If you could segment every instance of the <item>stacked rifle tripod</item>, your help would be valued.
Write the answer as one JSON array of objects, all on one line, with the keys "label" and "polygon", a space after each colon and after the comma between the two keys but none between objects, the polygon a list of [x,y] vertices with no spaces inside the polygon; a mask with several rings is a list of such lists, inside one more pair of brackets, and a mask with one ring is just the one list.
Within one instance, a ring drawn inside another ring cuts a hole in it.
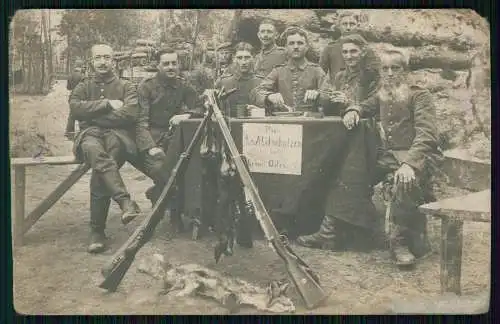
[{"label": "stacked rifle tripod", "polygon": [[[168,200],[172,197],[177,176],[185,172],[192,152],[203,136],[209,130],[208,123],[213,118],[219,126],[224,142],[224,148],[222,166],[222,172],[237,186],[239,198],[229,199],[228,203],[235,207],[236,213],[255,215],[269,244],[284,262],[289,276],[303,300],[307,308],[311,309],[320,305],[328,297],[319,283],[319,278],[300,257],[296,255],[289,245],[287,239],[277,231],[262,201],[256,186],[241,155],[238,150],[226,121],[220,109],[219,101],[233,91],[229,91],[209,89],[204,92],[205,106],[207,110],[190,143],[177,162],[166,185],[157,201],[150,212],[126,242],[117,251],[110,261],[101,271],[105,279],[98,287],[111,291],[115,291],[133,262],[136,254],[151,238],[156,227],[163,216]],[[215,256],[217,260],[222,254],[232,255],[232,242],[234,238],[231,228],[224,239],[220,240],[215,249]]]}]

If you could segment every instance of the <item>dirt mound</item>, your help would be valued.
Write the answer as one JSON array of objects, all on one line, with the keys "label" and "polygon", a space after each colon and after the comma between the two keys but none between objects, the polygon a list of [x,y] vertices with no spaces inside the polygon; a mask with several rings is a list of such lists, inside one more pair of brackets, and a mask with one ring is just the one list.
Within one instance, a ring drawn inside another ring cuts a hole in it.
[{"label": "dirt mound", "polygon": [[15,94],[11,95],[10,106],[9,130],[10,140],[10,157],[30,157],[42,152],[44,156],[59,155],[66,155],[71,154],[71,149],[72,143],[65,140],[63,135],[66,125],[67,117],[69,112],[68,99],[68,93],[66,89],[66,81],[56,81],[51,92],[45,96],[27,96]]}]

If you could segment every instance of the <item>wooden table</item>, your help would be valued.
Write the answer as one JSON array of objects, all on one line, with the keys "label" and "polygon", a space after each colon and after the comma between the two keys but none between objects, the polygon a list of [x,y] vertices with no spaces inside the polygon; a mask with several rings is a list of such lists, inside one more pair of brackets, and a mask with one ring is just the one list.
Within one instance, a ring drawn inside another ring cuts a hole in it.
[{"label": "wooden table", "polygon": [[425,204],[418,208],[425,214],[441,218],[442,222],[441,237],[441,261],[440,280],[442,293],[452,292],[460,296],[461,290],[461,269],[463,238],[463,221],[480,222],[491,222],[491,214],[490,210],[491,198],[491,190],[489,189],[463,196],[450,198],[431,203]]}]

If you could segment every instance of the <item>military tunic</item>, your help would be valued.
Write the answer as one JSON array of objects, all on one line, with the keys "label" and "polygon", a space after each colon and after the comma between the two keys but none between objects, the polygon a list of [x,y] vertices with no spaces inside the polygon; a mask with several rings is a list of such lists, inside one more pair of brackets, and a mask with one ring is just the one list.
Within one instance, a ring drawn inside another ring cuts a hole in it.
[{"label": "military tunic", "polygon": [[[130,82],[118,79],[113,73],[106,76],[96,75],[79,83],[70,95],[70,104],[71,114],[79,121],[80,131],[74,142],[74,152],[77,159],[89,163],[92,169],[90,181],[90,227],[96,231],[103,231],[105,227],[111,198],[117,202],[123,210],[126,202],[130,200],[130,195],[119,172],[127,157],[137,154],[134,139],[138,109],[136,89]],[[124,103],[120,109],[113,109],[108,100],[120,100]]]},{"label": "military tunic", "polygon": [[338,42],[332,42],[325,47],[321,54],[320,58],[319,63],[323,71],[331,76],[335,76],[339,72],[345,69],[345,64],[342,55],[342,45]]},{"label": "military tunic", "polygon": [[[128,154],[136,154],[136,146],[134,141],[136,122],[139,110],[137,102],[137,95],[135,87],[129,82],[118,78],[113,74],[103,79],[97,75],[91,78],[86,79],[78,84],[71,94],[69,102],[72,116],[79,121],[80,131],[75,140],[74,147],[74,152],[77,159],[83,159],[80,148],[80,143],[87,133],[98,133],[104,130],[108,130],[119,138]],[[123,107],[117,110],[113,110],[108,101],[113,99],[123,101]]]},{"label": "military tunic", "polygon": [[240,105],[254,104],[254,99],[251,92],[258,86],[264,77],[253,74],[246,75],[227,73],[216,83],[216,88],[223,87],[228,91],[232,89],[237,89],[236,91],[228,96],[225,101],[224,106],[225,111],[229,111],[231,117],[237,117],[237,106]]},{"label": "military tunic", "polygon": [[256,56],[255,61],[255,71],[257,75],[267,76],[272,70],[272,69],[278,65],[285,64],[287,61],[287,57],[285,48],[274,45],[273,47],[267,50],[262,49]]},{"label": "military tunic", "polygon": [[170,126],[169,122],[172,117],[177,114],[188,113],[196,113],[197,94],[194,88],[184,79],[179,77],[171,82],[165,81],[157,74],[153,77],[148,78],[142,81],[138,88],[138,92],[140,111],[137,129],[141,132],[137,135],[137,146],[140,152],[146,151],[153,147],[157,146],[168,131]]},{"label": "military tunic", "polygon": [[[324,110],[326,115],[339,115],[341,116],[347,112],[346,110],[350,105],[355,105],[369,109],[373,108],[371,101],[378,91],[380,85],[378,75],[366,75],[359,71],[352,71],[347,69],[336,73],[333,83],[329,78],[325,78],[325,80],[321,86],[320,91],[319,101]],[[348,101],[344,104],[331,102],[328,95],[333,91],[340,91],[347,95],[346,96]]]},{"label": "military tunic", "polygon": [[426,234],[426,216],[419,212],[418,206],[435,200],[432,188],[432,177],[439,168],[443,157],[438,145],[438,132],[436,122],[436,113],[434,104],[430,93],[426,90],[416,86],[411,86],[408,100],[401,102],[385,102],[379,97],[373,98],[372,102],[375,109],[361,109],[362,116],[369,116],[375,113],[377,118],[380,122],[383,148],[377,159],[375,182],[381,180],[385,175],[396,171],[404,163],[412,167],[415,171],[416,183],[410,192],[405,192],[399,188],[399,194],[393,206],[395,227],[392,234],[394,240],[405,241],[411,251],[415,256],[420,257],[428,251],[424,238]]},{"label": "military tunic", "polygon": [[435,107],[430,93],[426,90],[417,86],[411,86],[409,98],[403,102],[384,102],[379,96],[375,96],[361,109],[360,113],[361,117],[375,116],[380,123],[383,130],[382,134],[384,138],[386,149],[394,151],[406,151],[401,155],[401,163],[406,163],[419,172],[423,172],[427,167],[434,166],[440,160],[441,154],[438,149],[438,131],[435,123],[436,117]]},{"label": "military tunic", "polygon": [[285,104],[296,109],[310,110],[315,109],[310,107],[308,103],[304,103],[304,95],[307,90],[318,90],[325,78],[325,74],[319,65],[306,60],[303,64],[297,67],[293,65],[291,61],[281,65],[276,66],[265,78],[256,89],[256,104],[261,107],[268,107],[270,103],[268,101],[268,96],[274,93],[280,93],[284,100]]}]

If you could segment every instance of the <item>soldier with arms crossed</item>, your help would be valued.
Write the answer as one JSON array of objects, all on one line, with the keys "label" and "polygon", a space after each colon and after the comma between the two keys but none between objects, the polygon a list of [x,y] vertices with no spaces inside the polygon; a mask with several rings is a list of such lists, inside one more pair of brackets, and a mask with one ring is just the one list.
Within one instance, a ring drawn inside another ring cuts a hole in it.
[{"label": "soldier with arms crossed", "polygon": [[134,141],[135,129],[138,110],[136,89],[131,83],[117,78],[113,73],[113,49],[106,45],[94,45],[92,49],[92,62],[95,72],[94,76],[79,83],[70,95],[70,107],[72,116],[79,121],[81,131],[75,139],[74,148],[76,158],[89,163],[92,169],[90,184],[90,216],[91,240],[88,251],[92,253],[102,252],[105,248],[105,226],[111,198],[118,203],[122,211],[122,222],[127,225],[140,211],[138,205],[132,200],[119,172],[128,155],[136,155],[136,147]]}]

